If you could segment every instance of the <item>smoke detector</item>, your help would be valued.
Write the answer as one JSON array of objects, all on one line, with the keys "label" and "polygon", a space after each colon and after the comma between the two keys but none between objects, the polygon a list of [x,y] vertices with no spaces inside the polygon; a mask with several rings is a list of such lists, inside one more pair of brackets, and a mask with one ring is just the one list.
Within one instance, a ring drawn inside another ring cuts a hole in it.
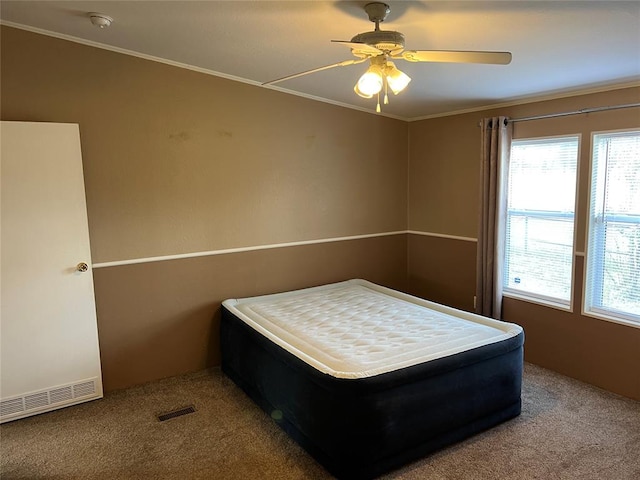
[{"label": "smoke detector", "polygon": [[90,12],[88,15],[90,19],[92,24],[102,29],[110,26],[114,19],[104,14],[94,12]]}]

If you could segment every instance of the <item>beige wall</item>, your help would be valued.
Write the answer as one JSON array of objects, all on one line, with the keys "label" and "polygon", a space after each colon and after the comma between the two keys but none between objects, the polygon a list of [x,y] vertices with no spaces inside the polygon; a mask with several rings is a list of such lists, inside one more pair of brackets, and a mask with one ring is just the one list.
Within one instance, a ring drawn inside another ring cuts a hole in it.
[{"label": "beige wall", "polygon": [[482,115],[473,114],[444,117],[409,124],[409,168],[408,223],[409,230],[475,238],[477,234],[477,209],[479,170],[479,131],[477,124]]},{"label": "beige wall", "polygon": [[[93,262],[109,262],[222,249],[409,230],[464,237],[460,239],[405,234],[94,269],[104,383],[107,391],[216,364],[219,358],[218,331],[220,301],[230,296],[246,296],[360,277],[468,310],[473,308],[476,242],[477,216],[479,141],[478,121],[484,116],[502,114],[516,117],[639,101],[640,89],[628,89],[407,123],[313,101],[178,68],[10,28],[1,27],[2,119],[80,123]],[[526,359],[627,396],[640,398],[640,329],[610,323],[569,313],[507,299],[504,318],[522,324],[527,332]],[[579,132],[587,140],[591,131],[640,126],[637,109],[516,124],[515,137]],[[583,251],[588,148],[583,145],[580,170],[578,251]],[[576,295],[581,291],[581,260],[578,256]]]},{"label": "beige wall", "polygon": [[[160,256],[406,230],[407,162],[407,123],[318,102],[183,69],[10,28],[1,27],[2,120],[77,122],[80,127],[93,263],[115,262]],[[218,324],[220,301],[226,297],[252,295],[359,277],[401,289],[406,286],[406,234],[365,239],[94,269],[104,386],[108,390],[215,365],[219,361]]]},{"label": "beige wall", "polygon": [[107,390],[125,387],[143,381],[202,369],[209,365],[218,365],[220,360],[219,335],[220,304],[224,299],[271,293],[329,283],[350,278],[362,278],[405,291],[406,235],[394,235],[365,239],[237,253],[96,269],[94,273],[104,383]]},{"label": "beige wall", "polygon": [[[640,108],[619,110],[518,123],[514,123],[514,138],[523,138],[569,134],[580,134],[582,138],[579,169],[575,267],[573,312],[566,312],[514,299],[504,299],[503,319],[523,325],[526,334],[525,359],[579,379],[636,399],[640,399],[640,329],[581,315],[582,290],[589,174],[591,132],[640,127]],[[591,107],[636,103],[640,102],[640,88],[629,88],[433,119],[410,123],[408,224],[410,230],[450,235],[474,239],[477,235],[478,192],[480,136],[478,124],[482,117],[504,115],[514,118],[570,111]],[[456,307],[471,310],[475,291],[475,257],[476,243],[472,241],[410,235],[408,246],[408,261],[409,289],[412,293],[439,301],[444,301]]]},{"label": "beige wall", "polygon": [[406,230],[407,127],[406,123],[104,50],[4,27],[2,33],[2,119],[79,123],[81,132],[93,258],[96,263],[213,250],[393,231]]},{"label": "beige wall", "polygon": [[[413,122],[409,123],[409,183],[408,220],[409,230],[422,231],[473,238],[477,236],[480,139],[479,121],[484,117],[502,115],[517,118],[560,112],[566,112],[584,108],[635,103],[640,102],[640,88],[627,88],[617,90],[507,107]],[[640,124],[640,113],[638,108],[618,110],[526,122],[515,122],[513,138],[522,138],[571,134],[582,134],[582,145],[580,163],[580,196],[577,231],[578,236],[577,251],[584,251],[584,224],[586,197],[588,193],[589,149],[590,132],[635,127]]]},{"label": "beige wall", "polygon": [[475,278],[476,242],[443,238],[433,236],[412,234],[408,236],[407,250],[408,258],[408,285],[409,293],[461,309],[474,312]]}]

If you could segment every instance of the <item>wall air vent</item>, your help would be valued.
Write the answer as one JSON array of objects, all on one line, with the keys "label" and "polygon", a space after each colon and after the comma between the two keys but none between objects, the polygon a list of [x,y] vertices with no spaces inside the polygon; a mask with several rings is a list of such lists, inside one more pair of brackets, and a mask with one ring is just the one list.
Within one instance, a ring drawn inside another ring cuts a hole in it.
[{"label": "wall air vent", "polygon": [[22,397],[18,397],[20,398],[16,398],[8,400],[2,400],[0,403],[0,416],[2,417],[15,414],[24,411],[24,401]]},{"label": "wall air vent", "polygon": [[88,381],[74,385],[73,386],[73,394],[74,398],[76,398],[89,395],[93,395],[95,392],[95,381]]},{"label": "wall air vent", "polygon": [[57,388],[49,391],[50,399],[52,403],[57,403],[67,401],[73,399],[73,391],[72,386],[64,386],[66,387]]},{"label": "wall air vent", "polygon": [[13,420],[37,413],[41,413],[63,407],[76,404],[84,401],[102,397],[102,391],[97,392],[97,388],[100,384],[98,378],[94,378],[65,385],[56,386],[49,389],[34,392],[30,392],[24,395],[0,400],[0,423],[6,421]]},{"label": "wall air vent", "polygon": [[39,408],[50,405],[49,398],[49,393],[46,391],[43,392],[27,395],[24,397],[25,401],[25,410],[30,410]]}]

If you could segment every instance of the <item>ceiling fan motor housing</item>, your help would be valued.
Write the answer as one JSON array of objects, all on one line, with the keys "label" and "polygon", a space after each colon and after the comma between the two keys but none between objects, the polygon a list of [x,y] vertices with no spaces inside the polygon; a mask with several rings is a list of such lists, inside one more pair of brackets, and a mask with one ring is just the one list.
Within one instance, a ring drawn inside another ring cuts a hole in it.
[{"label": "ceiling fan motor housing", "polygon": [[373,2],[365,5],[364,8],[365,12],[367,13],[370,21],[376,23],[383,22],[386,18],[390,11],[390,6],[382,2]]},{"label": "ceiling fan motor housing", "polygon": [[358,34],[352,38],[351,42],[358,43],[363,43],[374,47],[386,53],[388,53],[399,49],[403,49],[405,44],[405,39],[402,33],[395,31],[391,31],[377,30]]}]

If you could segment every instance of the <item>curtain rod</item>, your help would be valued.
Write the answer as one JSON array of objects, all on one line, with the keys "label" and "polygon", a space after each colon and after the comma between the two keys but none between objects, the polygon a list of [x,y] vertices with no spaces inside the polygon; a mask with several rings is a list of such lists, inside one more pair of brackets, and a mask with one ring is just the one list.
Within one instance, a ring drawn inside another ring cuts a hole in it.
[{"label": "curtain rod", "polygon": [[634,103],[630,104],[617,105],[609,106],[588,108],[567,112],[556,113],[550,114],[526,117],[518,118],[508,119],[508,122],[514,122],[512,123],[527,121],[550,118],[582,114],[612,110],[630,108],[636,107],[640,107],[640,103]]},{"label": "curtain rod", "polygon": [[[632,104],[627,104],[608,106],[587,108],[573,111],[541,115],[509,119],[505,121],[507,122],[515,123],[519,122],[543,119],[553,118],[574,115],[606,111],[611,110],[640,107],[640,103],[630,103]],[[477,126],[481,127],[481,122],[479,122]]]}]

